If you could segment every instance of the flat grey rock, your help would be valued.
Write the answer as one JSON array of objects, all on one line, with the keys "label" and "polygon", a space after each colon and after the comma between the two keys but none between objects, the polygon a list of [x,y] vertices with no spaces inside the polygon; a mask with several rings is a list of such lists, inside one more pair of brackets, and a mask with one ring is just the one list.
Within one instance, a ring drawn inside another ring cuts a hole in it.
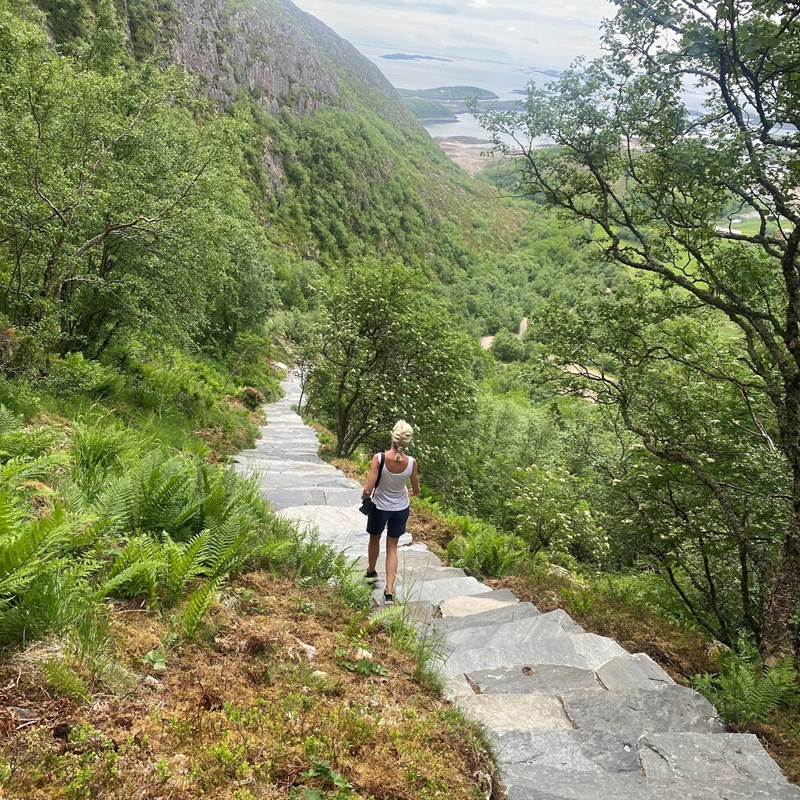
[{"label": "flat grey rock", "polygon": [[448,597],[473,593],[486,592],[486,587],[474,578],[470,577],[451,577],[438,580],[416,583],[405,586],[399,584],[396,593],[401,600],[406,601],[411,600],[429,602],[435,605]]},{"label": "flat grey rock", "polygon": [[407,585],[429,581],[434,581],[449,578],[461,578],[466,577],[466,573],[462,569],[451,567],[444,567],[433,563],[417,564],[403,559],[398,562],[398,580]]},{"label": "flat grey rock", "polygon": [[644,776],[613,774],[599,774],[591,772],[560,770],[549,767],[542,767],[531,775],[529,769],[512,767],[500,774],[507,788],[508,800],[797,800],[800,796],[796,787],[770,784],[741,782],[735,784],[691,781],[648,781]]},{"label": "flat grey rock", "polygon": [[535,693],[556,694],[578,690],[606,691],[596,679],[594,671],[565,666],[531,664],[470,672],[466,678],[484,694],[526,694]]},{"label": "flat grey rock", "polygon": [[605,732],[566,730],[515,730],[496,733],[492,737],[495,752],[500,762],[515,773],[516,777],[534,777],[541,768],[597,773],[626,773],[641,774],[636,741]]},{"label": "flat grey rock", "polygon": [[598,668],[597,673],[599,680],[609,689],[632,689],[636,688],[653,689],[659,689],[665,686],[675,684],[674,680],[657,664],[650,657],[643,653],[639,653],[631,656],[615,658]]},{"label": "flat grey rock", "polygon": [[450,597],[440,603],[439,610],[442,617],[462,617],[517,604],[518,600],[510,591],[504,590],[484,592],[475,595]]},{"label": "flat grey rock", "polygon": [[457,706],[471,719],[478,721],[491,731],[542,730],[572,730],[572,724],[564,712],[563,706],[557,697],[542,695],[492,695],[475,694],[457,699]]},{"label": "flat grey rock", "polygon": [[318,505],[340,507],[353,507],[360,504],[361,490],[350,488],[345,489],[339,488],[304,488],[300,489],[278,488],[263,491],[265,495],[270,502],[281,508],[306,505]]},{"label": "flat grey rock", "polygon": [[656,692],[641,689],[605,691],[583,690],[564,692],[561,696],[566,713],[578,729],[602,730],[635,737],[652,732],[690,732],[712,734],[722,734],[726,729],[711,704],[700,694],[686,687],[673,685]]},{"label": "flat grey rock", "polygon": [[639,742],[639,755],[645,775],[650,779],[681,779],[734,783],[741,781],[769,782],[778,785],[786,783],[786,779],[775,762],[770,758],[754,735],[725,733],[714,736],[705,736],[695,733],[677,733],[657,734],[649,734]]},{"label": "flat grey rock", "polygon": [[571,619],[568,614],[560,609],[543,614],[530,615],[509,622],[492,624],[485,628],[474,628],[455,630],[448,634],[448,642],[456,647],[462,645],[492,647],[500,645],[507,647],[528,642],[564,636],[581,635],[585,631]]},{"label": "flat grey rock", "polygon": [[451,652],[441,668],[442,672],[447,675],[472,672],[476,670],[493,669],[517,663],[546,664],[569,666],[585,669],[594,670],[611,658],[621,655],[625,655],[625,651],[613,640],[588,633],[573,635],[566,635],[549,639],[528,641],[507,646],[500,645],[489,647],[480,646],[473,648],[462,646]]},{"label": "flat grey rock", "polygon": [[483,627],[492,627],[509,622],[540,616],[540,612],[530,603],[503,604],[498,608],[470,615],[443,617],[436,619],[433,624],[436,630],[445,633],[448,637],[456,631],[467,629]]}]

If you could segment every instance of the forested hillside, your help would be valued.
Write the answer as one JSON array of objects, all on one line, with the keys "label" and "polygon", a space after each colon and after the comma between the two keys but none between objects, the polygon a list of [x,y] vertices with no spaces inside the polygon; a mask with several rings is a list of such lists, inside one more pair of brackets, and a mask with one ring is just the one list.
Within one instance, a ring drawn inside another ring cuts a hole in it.
[{"label": "forested hillside", "polygon": [[[329,455],[357,475],[398,416],[414,424],[424,489],[412,519],[459,566],[506,583],[544,608],[564,604],[585,624],[645,650],[709,695],[734,725],[759,731],[798,776],[797,649],[797,313],[796,14],[769,0],[747,4],[660,2],[645,16],[638,0],[624,0],[609,60],[577,67],[548,93],[531,92],[523,111],[498,111],[486,118],[488,128],[515,134],[524,148],[470,179],[444,157],[373,65],[326,27],[285,0],[127,0],[0,0],[0,642],[7,689],[4,746],[3,788],[25,785],[20,797],[129,797],[132,784],[144,796],[297,797],[375,797],[376,776],[347,775],[348,757],[379,736],[388,753],[399,736],[418,759],[435,759],[431,775],[407,772],[419,797],[472,797],[481,741],[429,694],[423,653],[400,629],[388,640],[361,617],[346,630],[340,620],[362,612],[368,597],[343,560],[274,518],[254,487],[219,464],[253,439],[262,402],[279,392],[276,361],[291,362],[303,380],[302,411],[318,424]],[[391,702],[370,671],[356,687],[333,643],[363,641],[370,634],[383,662],[411,676],[404,688],[413,707],[384,726],[364,723],[365,708]],[[712,104],[701,122],[683,107],[679,81],[707,69]],[[319,677],[303,660],[286,627],[324,639],[332,657]],[[665,26],[676,33],[676,50],[638,61]],[[738,95],[763,98],[758,124],[746,126]],[[366,687],[379,693],[340,714],[339,698]],[[143,691],[163,691],[168,699],[157,713]],[[254,743],[255,732],[270,742],[270,759]],[[324,727],[338,759],[315,737]],[[496,334],[489,352],[477,344],[484,334]],[[741,31],[748,47],[725,50]],[[252,682],[273,699],[267,712]],[[535,148],[542,134],[562,146]],[[286,742],[275,731],[292,720]]]},{"label": "forested hillside", "polygon": [[[0,640],[4,681],[0,783],[8,797],[252,796],[319,797],[333,785],[370,797],[376,787],[434,797],[475,796],[474,772],[487,757],[480,736],[436,698],[426,671],[427,653],[396,620],[390,632],[366,618],[369,594],[343,558],[275,519],[253,485],[218,463],[253,439],[262,402],[279,391],[271,360],[291,358],[309,337],[321,295],[354,270],[406,271],[442,309],[431,333],[450,332],[459,343],[459,364],[468,362],[466,339],[458,338],[442,276],[472,268],[496,242],[511,242],[522,229],[522,213],[502,215],[495,195],[461,175],[406,113],[376,70],[329,30],[288,3],[198,5],[3,2],[0,7]],[[398,737],[412,763],[426,762],[430,769],[387,776],[352,770],[351,753],[393,753]],[[352,676],[348,654],[368,646],[382,662]],[[302,638],[318,642],[317,670],[300,657]],[[396,680],[391,694],[383,682],[390,668]]]}]

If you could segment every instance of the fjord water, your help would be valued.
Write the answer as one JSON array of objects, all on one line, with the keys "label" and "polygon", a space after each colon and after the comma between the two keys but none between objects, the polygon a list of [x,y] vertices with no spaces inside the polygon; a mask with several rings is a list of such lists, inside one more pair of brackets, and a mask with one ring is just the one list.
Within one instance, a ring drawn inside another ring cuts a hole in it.
[{"label": "fjord water", "polygon": [[[385,59],[381,56],[399,51],[370,45],[356,44],[357,48],[376,65],[396,88],[409,89],[425,89],[443,86],[473,86],[491,91],[504,100],[521,98],[512,90],[522,90],[531,81],[541,86],[554,79],[535,70],[535,67],[495,61],[473,59],[427,52],[400,51],[410,55],[431,56],[438,60]],[[472,114],[461,114],[458,122],[425,125],[432,137],[467,136],[487,140],[487,134],[480,126]]]}]

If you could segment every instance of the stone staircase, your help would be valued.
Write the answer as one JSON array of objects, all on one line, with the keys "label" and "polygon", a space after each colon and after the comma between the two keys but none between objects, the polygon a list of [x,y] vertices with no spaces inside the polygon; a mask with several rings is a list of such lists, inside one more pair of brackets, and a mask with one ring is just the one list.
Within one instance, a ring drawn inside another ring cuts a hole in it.
[{"label": "stone staircase", "polygon": [[[677,684],[646,654],[630,654],[613,640],[586,632],[562,610],[542,614],[532,604],[521,602],[508,590],[493,591],[461,570],[443,566],[436,556],[406,535],[400,541],[396,598],[405,603],[408,617],[423,635],[435,636],[444,658],[438,666],[445,680],[445,695],[490,732],[508,800],[800,800],[800,789],[790,784],[753,735],[729,733],[712,706],[698,693]],[[238,470],[257,475],[264,494],[281,514],[309,530],[317,529],[321,539],[366,564],[367,537],[364,518],[359,512],[361,485],[317,458],[318,439],[291,409],[299,398],[299,386],[287,380],[284,399],[265,407],[268,421],[255,448],[237,457]],[[383,595],[381,583],[375,589],[376,601]]]}]

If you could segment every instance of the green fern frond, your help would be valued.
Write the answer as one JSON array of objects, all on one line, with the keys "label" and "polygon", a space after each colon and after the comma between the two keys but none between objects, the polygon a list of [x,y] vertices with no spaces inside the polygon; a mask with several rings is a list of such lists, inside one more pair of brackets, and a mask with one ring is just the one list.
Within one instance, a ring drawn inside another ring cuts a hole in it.
[{"label": "green fern frond", "polygon": [[4,405],[0,403],[0,436],[5,436],[17,430],[21,427],[22,420],[8,408]]},{"label": "green fern frond", "polygon": [[46,571],[47,562],[57,548],[66,541],[70,531],[69,523],[62,507],[58,507],[50,516],[18,526],[16,532],[0,541],[0,594],[5,595],[18,593],[24,590],[30,580],[40,571]]},{"label": "green fern frond", "polygon": [[224,583],[224,578],[218,577],[206,582],[197,589],[188,599],[183,618],[183,633],[188,638],[194,636],[205,614],[213,601],[215,596]]},{"label": "green fern frond", "polygon": [[130,583],[153,567],[150,563],[142,562],[132,564],[104,582],[96,591],[95,596],[97,600],[101,600],[112,594],[125,585]]}]

